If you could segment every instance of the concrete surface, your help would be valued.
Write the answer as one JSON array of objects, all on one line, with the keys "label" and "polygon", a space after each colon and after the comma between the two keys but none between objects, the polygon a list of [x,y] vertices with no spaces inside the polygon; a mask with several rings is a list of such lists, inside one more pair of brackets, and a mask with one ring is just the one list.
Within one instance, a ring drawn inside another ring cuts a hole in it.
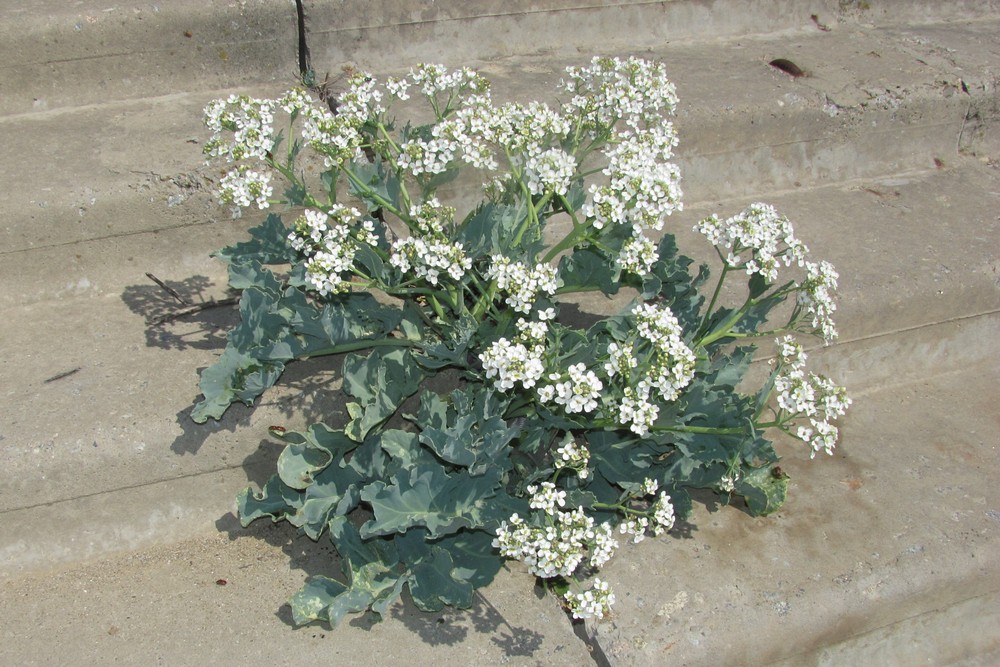
[{"label": "concrete surface", "polygon": [[[587,627],[596,660],[622,664],[758,664],[933,664],[987,664],[996,651],[997,567],[996,379],[1000,325],[1000,46],[1000,10],[995,2],[674,0],[670,2],[603,2],[487,3],[307,2],[312,65],[334,78],[351,62],[390,72],[421,59],[473,65],[492,79],[498,98],[527,99],[552,88],[563,66],[588,60],[597,33],[604,51],[665,60],[679,89],[680,160],[687,207],[674,228],[684,253],[708,256],[689,229],[705,213],[731,214],[754,199],[770,201],[795,222],[799,237],[841,270],[840,343],[813,353],[815,362],[849,386],[856,400],[838,456],[811,461],[790,446],[785,467],[794,477],[789,505],[776,517],[754,520],[733,509],[697,509],[692,540],[681,535],[640,544],[607,568],[622,601],[612,621]],[[473,613],[429,619],[408,608],[371,630],[363,620],[340,629],[289,630],[278,608],[308,573],[327,569],[325,550],[268,525],[240,531],[231,515],[234,492],[269,476],[279,449],[265,436],[268,424],[298,426],[342,411],[331,359],[295,364],[255,410],[234,407],[220,424],[196,427],[187,416],[197,392],[196,369],[212,363],[234,314],[221,308],[169,324],[152,324],[177,305],[143,274],[150,271],[192,301],[225,298],[225,275],[207,253],[232,241],[254,220],[232,221],[210,198],[217,174],[201,162],[201,107],[234,90],[273,95],[293,84],[297,68],[294,2],[90,2],[0,7],[0,143],[11,157],[1,165],[0,378],[4,391],[0,443],[7,460],[0,480],[0,575],[7,604],[0,617],[12,638],[0,648],[2,664],[52,664],[70,648],[86,664],[188,664],[207,655],[227,664],[254,658],[408,656],[415,650],[461,663],[580,664],[591,654],[550,600],[536,601],[523,571],[501,577]],[[791,58],[812,74],[796,80],[766,65],[773,57]]]}]

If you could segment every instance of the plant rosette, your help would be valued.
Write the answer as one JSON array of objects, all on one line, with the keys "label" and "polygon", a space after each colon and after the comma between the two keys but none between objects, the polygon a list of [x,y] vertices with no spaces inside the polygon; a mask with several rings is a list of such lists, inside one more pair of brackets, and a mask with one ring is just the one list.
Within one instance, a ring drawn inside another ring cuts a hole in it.
[{"label": "plant rosette", "polygon": [[[661,63],[596,57],[589,66],[567,69],[556,104],[494,104],[488,81],[471,70],[419,64],[405,78],[383,80],[355,73],[331,112],[300,89],[273,100],[233,95],[206,108],[207,156],[231,164],[218,196],[238,214],[246,206],[272,210],[248,239],[215,253],[228,266],[230,286],[241,293],[238,321],[219,360],[202,373],[195,422],[217,419],[236,401],[251,405],[295,359],[343,353],[343,384],[349,421],[338,426],[316,423],[300,432],[271,429],[285,444],[274,475],[260,491],[244,490],[237,503],[243,525],[263,517],[290,522],[315,541],[327,534],[340,556],[343,578],[313,576],[290,601],[295,622],[340,622],[347,613],[370,611],[381,616],[406,588],[419,609],[469,608],[474,590],[491,582],[506,558],[522,561],[576,618],[606,617],[615,599],[609,582],[594,577],[622,543],[664,533],[691,510],[690,489],[711,489],[726,503],[739,498],[755,516],[774,512],[786,499],[787,481],[767,432],[782,431],[804,442],[810,454],[833,451],[839,433],[834,423],[851,403],[843,388],[806,370],[800,334],[833,340],[837,274],[827,262],[813,261],[788,221],[767,204],[754,204],[731,218],[708,217],[695,226],[715,248],[722,267],[713,285],[706,264],[695,270],[663,227],[682,208],[679,170],[674,163],[676,94]],[[604,317],[562,316],[559,307],[583,292],[631,299],[619,313]],[[460,214],[438,191],[464,170],[479,174],[481,202]],[[777,341],[776,361],[757,391],[737,391],[755,350],[753,340]],[[389,109],[419,105],[428,123],[402,125]],[[438,392],[429,381],[444,372],[452,391]],[[288,130],[274,131],[280,115]]]}]

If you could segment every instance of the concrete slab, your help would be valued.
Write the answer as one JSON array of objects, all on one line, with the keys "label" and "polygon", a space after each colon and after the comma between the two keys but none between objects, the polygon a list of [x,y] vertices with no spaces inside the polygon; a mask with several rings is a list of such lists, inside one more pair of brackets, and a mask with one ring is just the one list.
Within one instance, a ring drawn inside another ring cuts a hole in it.
[{"label": "concrete slab", "polygon": [[164,3],[124,0],[109,2],[85,0],[69,3],[58,0],[40,0],[30,4],[6,3],[0,10],[0,114],[28,113],[197,90],[233,87],[296,75],[297,33],[296,11],[294,3],[259,0],[237,2],[193,0],[173,0]]},{"label": "concrete slab", "polygon": [[[589,624],[588,629],[612,665],[761,665],[787,659],[789,664],[821,664],[818,656],[868,656],[882,659],[836,662],[831,664],[913,664],[905,656],[918,656],[925,664],[948,664],[995,650],[1000,644],[994,601],[1000,592],[1000,480],[994,464],[1000,449],[1000,426],[996,412],[999,349],[994,338],[991,363],[859,396],[843,424],[842,441],[833,457],[810,459],[790,446],[781,468],[791,475],[790,500],[775,516],[754,519],[733,508],[698,505],[690,522],[665,537],[625,548],[603,572],[615,588],[619,604],[611,621]],[[920,640],[922,620],[933,619],[936,610],[942,633]],[[946,619],[974,618],[973,623],[949,625]],[[898,634],[888,627],[901,622]]]}]

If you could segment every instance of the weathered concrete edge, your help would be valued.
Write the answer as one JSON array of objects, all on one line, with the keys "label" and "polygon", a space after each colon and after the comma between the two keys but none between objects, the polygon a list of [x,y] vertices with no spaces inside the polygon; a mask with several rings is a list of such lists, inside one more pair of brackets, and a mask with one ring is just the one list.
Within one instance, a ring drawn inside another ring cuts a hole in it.
[{"label": "weathered concrete edge", "polygon": [[[773,663],[767,667],[835,667],[841,665],[914,664],[950,665],[969,658],[983,660],[982,664],[989,664],[987,660],[1000,657],[1000,636],[996,633],[1000,624],[1000,587],[943,607],[934,607],[912,616],[826,646]],[[963,638],[974,637],[974,643],[961,645],[946,641],[952,631],[959,626],[963,627]]]}]

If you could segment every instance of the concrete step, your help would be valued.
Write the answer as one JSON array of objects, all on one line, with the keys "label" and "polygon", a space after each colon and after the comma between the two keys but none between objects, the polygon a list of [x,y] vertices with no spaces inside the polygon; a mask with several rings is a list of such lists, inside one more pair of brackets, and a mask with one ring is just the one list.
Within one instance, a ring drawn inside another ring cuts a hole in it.
[{"label": "concrete step", "polygon": [[[147,271],[167,280],[192,301],[225,297],[223,272],[206,254],[240,237],[246,224],[224,221],[209,192],[216,175],[200,164],[200,108],[229,90],[211,90],[2,117],[0,133],[14,154],[43,157],[3,166],[6,230],[2,376],[9,395],[2,436],[17,453],[0,499],[10,531],[3,547],[11,570],[81,557],[204,529],[205,508],[228,508],[232,491],[216,496],[191,492],[205,479],[239,475],[240,465],[259,483],[277,451],[259,440],[268,424],[340,414],[339,396],[308,375],[319,369],[329,377],[330,361],[294,367],[254,413],[235,407],[223,424],[196,428],[186,417],[197,390],[193,369],[211,364],[233,315],[223,310],[161,328],[147,321],[171,310],[173,300],[143,276]],[[845,274],[840,321],[846,354],[837,358],[845,381],[856,385],[875,374],[921,373],[948,355],[967,363],[978,359],[978,346],[952,343],[990,326],[997,307],[994,203],[1000,190],[995,169],[957,153],[945,133],[962,134],[955,98],[962,97],[964,125],[972,102],[990,100],[987,35],[997,21],[815,33],[808,36],[756,38],[749,43],[757,55],[747,58],[742,42],[690,43],[647,54],[673,63],[683,96],[681,157],[689,208],[673,228],[687,253],[708,252],[690,230],[694,221],[711,212],[729,213],[765,194],[796,222],[802,236]],[[806,102],[775,106],[776,94],[799,82],[766,66],[767,54],[811,53],[818,64],[824,49],[861,56],[877,47],[895,64],[875,76],[847,57],[840,71],[843,115],[821,112],[827,93],[813,92]],[[525,98],[551,87],[567,60],[516,57],[483,64],[500,97]],[[939,113],[937,124],[914,123],[909,115],[863,103],[865,80],[887,89],[895,78],[915,98],[904,102]],[[938,67],[918,63],[942,44],[954,44],[951,78],[969,70],[983,74],[977,96],[941,93]],[[77,522],[39,542],[28,527],[47,522],[86,498],[87,515],[107,517],[98,507],[128,508],[109,532],[106,520]],[[937,348],[927,364],[900,363],[898,350]],[[186,499],[169,509],[137,500],[157,495]],[[746,93],[730,110],[723,106],[738,83]],[[986,145],[995,128],[983,121],[977,146]],[[284,87],[265,83],[253,91],[275,95]],[[794,145],[797,156],[783,163],[776,155]],[[90,405],[103,406],[101,419],[90,418]],[[61,149],[65,158],[56,162],[43,156]],[[937,326],[955,333],[936,340]],[[913,330],[905,340],[891,334]],[[905,54],[914,43],[924,51]]]},{"label": "concrete step", "polygon": [[308,45],[318,67],[328,68],[336,74],[341,66],[352,63],[374,70],[397,68],[416,61],[464,62],[514,55],[538,54],[587,55],[596,48],[607,52],[657,47],[667,42],[781,32],[793,33],[862,25],[908,25],[974,19],[998,12],[998,0],[967,0],[943,3],[935,0],[671,0],[518,0],[501,3],[480,0],[440,3],[357,0],[253,0],[237,2],[191,0],[151,3],[141,0],[119,0],[115,2],[39,0],[28,5],[8,3],[0,11],[0,113],[20,113],[252,83],[281,79],[298,72],[298,4],[304,9]]}]

